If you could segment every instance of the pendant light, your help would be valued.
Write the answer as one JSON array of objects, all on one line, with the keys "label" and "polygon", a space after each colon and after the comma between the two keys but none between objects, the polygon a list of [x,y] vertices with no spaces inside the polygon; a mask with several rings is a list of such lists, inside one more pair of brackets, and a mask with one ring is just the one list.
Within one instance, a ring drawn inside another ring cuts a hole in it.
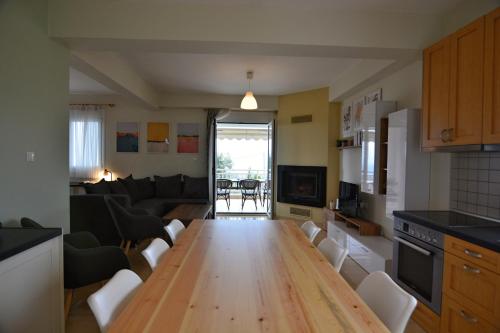
[{"label": "pendant light", "polygon": [[241,102],[240,108],[244,110],[256,110],[258,107],[257,102],[250,88],[250,83],[253,77],[253,71],[249,71],[247,72],[248,86],[248,90],[243,98]]}]

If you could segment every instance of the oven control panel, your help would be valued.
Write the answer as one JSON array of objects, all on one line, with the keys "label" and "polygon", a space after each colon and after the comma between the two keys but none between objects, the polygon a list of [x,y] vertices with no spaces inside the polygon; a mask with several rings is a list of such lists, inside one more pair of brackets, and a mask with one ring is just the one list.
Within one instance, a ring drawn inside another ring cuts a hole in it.
[{"label": "oven control panel", "polygon": [[438,231],[398,218],[396,218],[394,222],[394,229],[418,239],[426,243],[428,243],[442,249],[444,246],[444,237],[442,232]]}]

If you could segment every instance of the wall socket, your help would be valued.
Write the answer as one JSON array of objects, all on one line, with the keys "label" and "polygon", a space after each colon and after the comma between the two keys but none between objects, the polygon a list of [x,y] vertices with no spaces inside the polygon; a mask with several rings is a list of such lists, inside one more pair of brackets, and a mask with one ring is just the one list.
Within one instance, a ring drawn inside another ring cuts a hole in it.
[{"label": "wall socket", "polygon": [[35,162],[35,152],[27,152],[26,154],[26,158],[27,162]]}]

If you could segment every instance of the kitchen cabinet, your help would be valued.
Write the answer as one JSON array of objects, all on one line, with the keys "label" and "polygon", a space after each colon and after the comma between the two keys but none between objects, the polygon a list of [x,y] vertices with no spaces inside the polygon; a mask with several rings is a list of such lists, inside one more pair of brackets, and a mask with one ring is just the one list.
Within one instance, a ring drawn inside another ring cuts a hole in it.
[{"label": "kitchen cabinet", "polygon": [[496,144],[500,143],[500,8],[485,16],[485,53],[484,76],[484,105],[483,128],[483,143],[488,144]]},{"label": "kitchen cabinet", "polygon": [[[490,89],[492,94],[500,95],[491,84],[499,88],[498,79],[499,75],[495,73],[487,73],[489,68],[497,66],[499,55],[489,50],[500,45],[500,35],[497,31],[500,24],[494,16],[488,15],[488,19],[483,16],[428,48],[424,50],[423,101],[422,132],[422,147],[429,149],[450,146],[477,145],[484,143],[483,125],[489,122],[486,118],[494,119],[499,123],[491,126],[489,132],[496,133],[497,137],[489,139],[489,143],[500,143],[500,121],[495,118],[500,111],[491,107],[489,114],[484,113],[485,107],[495,100],[485,93]],[[489,30],[489,42],[485,42],[485,30]],[[485,59],[485,53],[490,56]],[[485,118],[483,122],[483,113]]]},{"label": "kitchen cabinet", "polygon": [[445,236],[445,258],[444,265],[442,311],[441,316],[441,332],[498,332],[500,328],[500,275],[497,270],[500,254],[451,236]]},{"label": "kitchen cabinet", "polygon": [[447,145],[444,139],[449,120],[450,70],[450,38],[445,38],[432,46],[424,50],[423,100],[422,131],[422,143],[423,147],[434,147]]}]

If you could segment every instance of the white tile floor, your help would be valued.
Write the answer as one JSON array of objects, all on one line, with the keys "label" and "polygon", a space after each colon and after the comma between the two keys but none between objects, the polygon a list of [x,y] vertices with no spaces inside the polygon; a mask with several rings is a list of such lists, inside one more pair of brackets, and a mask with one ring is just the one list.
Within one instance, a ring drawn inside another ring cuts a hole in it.
[{"label": "white tile floor", "polygon": [[239,197],[231,197],[230,204],[228,208],[226,201],[222,199],[217,200],[216,205],[216,213],[234,213],[238,214],[243,213],[266,213],[267,211],[266,203],[262,204],[261,200],[257,200],[257,204],[256,206],[253,200],[246,200],[244,205],[242,209],[242,199]]}]

